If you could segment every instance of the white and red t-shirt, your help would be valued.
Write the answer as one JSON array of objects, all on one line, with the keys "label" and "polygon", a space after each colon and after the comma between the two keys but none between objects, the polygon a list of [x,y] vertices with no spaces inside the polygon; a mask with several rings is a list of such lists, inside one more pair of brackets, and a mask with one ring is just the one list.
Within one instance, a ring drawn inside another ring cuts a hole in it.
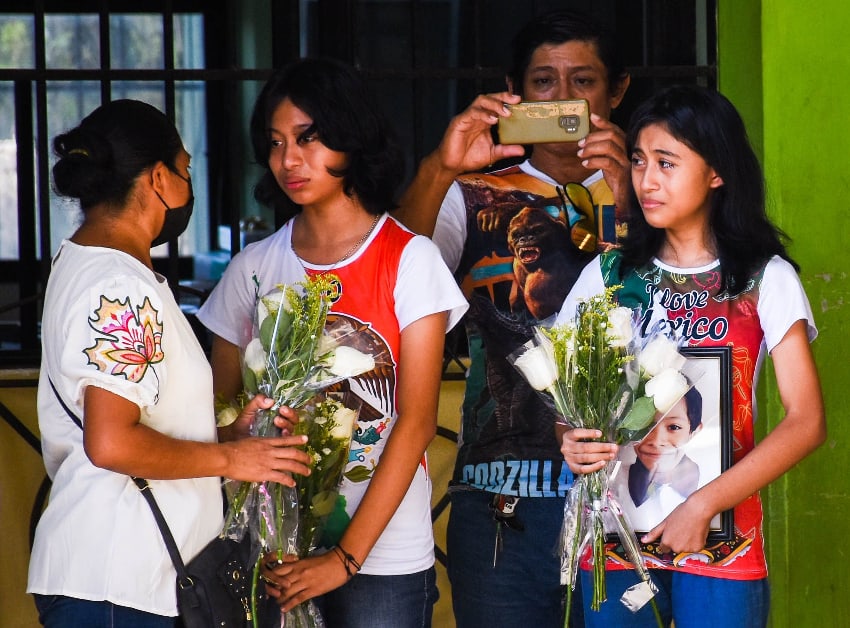
[{"label": "white and red t-shirt", "polygon": [[[607,286],[622,285],[615,295],[621,305],[641,309],[644,320],[658,321],[689,347],[732,347],[731,363],[733,464],[754,449],[755,391],[763,359],[782,339],[795,321],[806,320],[810,341],[818,335],[809,303],[796,271],[788,262],[778,257],[771,258],[752,277],[743,291],[732,297],[720,291],[720,267],[717,261],[699,268],[675,268],[656,260],[644,267],[619,276],[620,252],[613,250],[598,257],[585,268],[567,298],[557,318],[557,322],[566,322],[574,316],[578,300],[602,293]],[[657,553],[657,544],[643,546],[643,553],[650,567],[675,568],[688,573],[739,580],[759,579],[767,576],[762,533],[762,508],[759,494],[753,494],[734,508],[734,533],[731,540],[710,544],[699,553],[678,555],[670,559]],[[629,565],[615,544],[608,544],[608,566],[616,568]]]},{"label": "white and red t-shirt", "polygon": [[[427,238],[414,235],[389,216],[383,216],[371,235],[354,255],[334,267],[310,265],[298,259],[291,247],[292,220],[269,238],[249,246],[232,260],[221,281],[199,312],[197,317],[214,333],[244,349],[251,339],[256,294],[268,294],[279,284],[293,284],[304,279],[305,274],[333,273],[339,280],[329,316],[339,326],[341,319],[358,333],[359,348],[376,356],[376,370],[348,380],[351,390],[363,400],[341,491],[345,512],[335,512],[330,519],[349,521],[362,499],[397,417],[396,383],[401,333],[410,324],[433,313],[449,311],[448,329],[456,324],[466,309],[467,303],[434,244]],[[430,567],[434,563],[430,502],[431,486],[424,458],[405,497],[364,563],[362,573],[377,575],[394,575],[419,572]]]}]

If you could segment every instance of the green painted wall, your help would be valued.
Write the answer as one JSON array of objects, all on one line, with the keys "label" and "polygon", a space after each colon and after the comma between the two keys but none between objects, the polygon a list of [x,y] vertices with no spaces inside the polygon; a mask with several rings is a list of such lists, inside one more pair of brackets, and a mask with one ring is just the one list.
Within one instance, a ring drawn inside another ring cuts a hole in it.
[{"label": "green painted wall", "polygon": [[[829,435],[825,445],[766,491],[765,527],[773,598],[771,627],[827,627],[848,625],[850,609],[850,571],[847,567],[850,530],[850,387],[847,383],[850,361],[847,338],[850,291],[847,265],[850,261],[848,146],[850,142],[850,46],[847,42],[850,6],[846,0],[821,0],[815,4],[800,0],[718,0],[719,88],[740,108],[764,164],[772,218],[794,239],[789,251],[802,267],[801,275],[821,334],[813,345],[826,401]],[[782,418],[782,407],[769,370],[761,388],[760,431],[768,430]]]}]

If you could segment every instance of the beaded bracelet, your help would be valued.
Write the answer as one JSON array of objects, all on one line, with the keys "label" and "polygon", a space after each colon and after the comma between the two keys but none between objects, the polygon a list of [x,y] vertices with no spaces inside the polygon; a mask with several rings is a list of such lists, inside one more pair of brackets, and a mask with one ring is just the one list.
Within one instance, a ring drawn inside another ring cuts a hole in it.
[{"label": "beaded bracelet", "polygon": [[[344,550],[338,543],[333,549],[336,554],[340,559],[349,577],[352,577],[361,570],[361,564],[350,554]],[[352,573],[352,566],[354,567],[354,571]]]}]

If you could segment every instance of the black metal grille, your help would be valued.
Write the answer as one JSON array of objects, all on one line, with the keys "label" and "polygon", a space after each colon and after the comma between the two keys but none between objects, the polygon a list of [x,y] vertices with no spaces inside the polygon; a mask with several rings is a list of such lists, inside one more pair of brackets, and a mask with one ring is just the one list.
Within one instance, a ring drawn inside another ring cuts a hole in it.
[{"label": "black metal grille", "polygon": [[[48,277],[51,240],[48,116],[48,86],[88,81],[98,83],[101,102],[110,99],[117,81],[163,86],[165,113],[175,116],[175,85],[193,80],[205,85],[207,122],[209,223],[208,248],[218,247],[217,225],[231,226],[230,250],[239,250],[239,219],[250,212],[245,206],[254,180],[245,146],[247,133],[246,97],[274,68],[302,54],[336,56],[359,66],[391,112],[407,152],[408,173],[438,142],[450,117],[464,108],[480,92],[502,90],[508,42],[515,28],[536,13],[556,7],[576,7],[609,21],[620,35],[633,83],[614,119],[622,125],[636,102],[663,84],[686,81],[715,86],[715,0],[672,2],[661,0],[594,0],[557,1],[471,0],[277,0],[269,4],[268,14],[253,14],[237,0],[212,3],[199,0],[163,0],[140,3],[129,0],[77,0],[72,12],[96,14],[98,20],[100,67],[84,69],[50,69],[46,64],[45,18],[54,13],[69,13],[69,2],[57,0],[6,0],[0,15],[31,15],[33,26],[33,67],[0,67],[0,88],[11,85],[17,153],[17,225],[3,224],[0,229],[17,231],[18,259],[0,260],[0,366],[30,366],[38,364],[41,293]],[[154,13],[162,18],[162,69],[123,69],[111,67],[110,15]],[[173,15],[190,11],[203,15],[205,65],[204,69],[175,69]],[[174,287],[193,276],[193,261],[172,247],[158,268]],[[254,67],[247,67],[240,52],[247,48],[256,51]]]}]

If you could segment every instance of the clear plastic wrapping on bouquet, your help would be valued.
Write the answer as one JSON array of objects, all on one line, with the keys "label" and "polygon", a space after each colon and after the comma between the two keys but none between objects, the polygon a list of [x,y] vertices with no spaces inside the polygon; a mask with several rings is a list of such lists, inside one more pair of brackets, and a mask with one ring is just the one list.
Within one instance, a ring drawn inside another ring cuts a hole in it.
[{"label": "clear plastic wrapping on bouquet", "polygon": [[331,289],[331,276],[324,276],[296,286],[280,286],[269,295],[258,297],[253,336],[244,351],[242,373],[246,396],[261,393],[275,400],[274,412],[282,404],[298,409],[319,391],[376,368],[374,356],[357,348],[359,332],[350,325],[346,319],[329,317],[327,295]]},{"label": "clear plastic wrapping on bouquet", "polygon": [[304,602],[287,612],[281,614],[280,628],[326,628],[326,623],[321,613],[312,599]]},{"label": "clear plastic wrapping on bouquet", "polygon": [[[593,587],[591,608],[598,611],[607,598],[604,564],[606,560],[606,539],[609,534],[616,534],[635,572],[639,578],[639,583],[627,589],[620,601],[635,613],[652,599],[657,591],[642,557],[638,540],[625,514],[610,489],[610,484],[619,468],[619,462],[613,462],[606,469],[581,476],[576,479],[565,499],[564,516],[557,552],[560,557],[561,584],[567,586],[569,606],[582,560],[587,553],[592,564]],[[568,616],[565,625],[570,625]]]},{"label": "clear plastic wrapping on bouquet", "polygon": [[[329,318],[329,297],[333,292],[334,275],[327,274],[307,279],[295,285],[280,285],[267,295],[257,295],[253,336],[242,355],[243,399],[262,394],[273,399],[273,407],[257,412],[249,434],[258,437],[280,437],[280,429],[274,424],[281,406],[302,410],[318,393],[332,386],[342,386],[345,379],[355,377],[375,368],[375,357],[356,348],[359,339],[355,330],[343,320]],[[314,457],[310,476],[295,476],[297,487],[287,487],[274,482],[230,482],[227,487],[229,502],[223,533],[226,537],[241,541],[249,533],[255,560],[266,554],[306,556],[315,540],[313,534],[308,542],[300,532],[306,521],[300,516],[299,493],[308,477],[312,483],[325,475],[316,468],[328,447],[327,443],[316,451],[317,434],[308,433],[307,451]],[[340,461],[333,482],[337,487],[347,455],[354,421],[359,410],[358,404],[343,439],[338,437],[334,449]],[[320,613],[310,604],[301,605],[289,622],[294,626],[303,613],[305,618],[318,617]],[[302,412],[302,423],[296,424],[295,434],[309,425],[310,412]],[[324,624],[313,621],[299,625],[320,626]],[[259,570],[255,566],[254,579],[256,584]]]}]

